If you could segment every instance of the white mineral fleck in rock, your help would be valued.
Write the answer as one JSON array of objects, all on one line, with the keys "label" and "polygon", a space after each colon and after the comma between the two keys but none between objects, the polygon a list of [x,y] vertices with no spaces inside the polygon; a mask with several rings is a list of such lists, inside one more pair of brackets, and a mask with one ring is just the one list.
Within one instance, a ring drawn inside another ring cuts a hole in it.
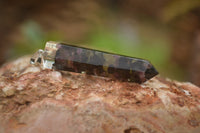
[{"label": "white mineral fleck in rock", "polygon": [[14,87],[10,85],[10,84],[6,86],[5,86],[2,90],[6,96],[10,96],[14,95],[15,91],[15,89],[13,88]]},{"label": "white mineral fleck in rock", "polygon": [[184,93],[189,96],[190,94],[190,92],[186,90],[183,89]]},{"label": "white mineral fleck in rock", "polygon": [[63,97],[64,93],[62,91],[60,94],[56,95],[55,99],[56,97],[56,100],[61,100]]},{"label": "white mineral fleck in rock", "polygon": [[73,89],[77,89],[79,87],[78,84],[72,84],[71,88]]},{"label": "white mineral fleck in rock", "polygon": [[61,81],[62,79],[62,74],[61,73],[57,71],[54,71],[50,73],[50,75],[53,79],[57,81]]},{"label": "white mineral fleck in rock", "polygon": [[19,84],[17,88],[15,89],[18,90],[23,90],[24,89],[24,85],[23,84]]},{"label": "white mineral fleck in rock", "polygon": [[152,78],[152,79],[146,82],[141,85],[142,87],[146,87],[147,86],[153,88],[161,88],[161,87],[165,88],[169,88],[170,87],[165,84],[161,82],[155,78]]},{"label": "white mineral fleck in rock", "polygon": [[38,67],[36,67],[32,66],[34,67],[29,67],[21,74],[25,74],[30,72],[34,73],[39,72],[42,70]]}]

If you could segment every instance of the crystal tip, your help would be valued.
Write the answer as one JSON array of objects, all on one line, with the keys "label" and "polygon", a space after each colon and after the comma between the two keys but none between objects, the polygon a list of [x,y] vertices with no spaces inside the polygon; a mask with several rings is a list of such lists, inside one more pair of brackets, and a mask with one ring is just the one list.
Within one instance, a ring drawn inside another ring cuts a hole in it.
[{"label": "crystal tip", "polygon": [[153,67],[155,66],[152,66],[145,71],[145,75],[146,79],[150,79],[159,74],[159,72]]}]

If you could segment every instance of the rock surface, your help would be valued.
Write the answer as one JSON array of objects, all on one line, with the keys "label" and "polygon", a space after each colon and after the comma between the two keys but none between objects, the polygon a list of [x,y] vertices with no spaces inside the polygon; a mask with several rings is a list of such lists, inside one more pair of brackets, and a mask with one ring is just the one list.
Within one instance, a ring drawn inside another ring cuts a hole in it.
[{"label": "rock surface", "polygon": [[200,133],[200,88],[189,83],[182,83],[158,77],[153,78],[153,79],[142,84],[114,81],[110,79],[67,72],[61,72],[50,70],[42,70],[38,67],[29,65],[30,56],[26,56],[6,64],[0,69],[0,133]]}]

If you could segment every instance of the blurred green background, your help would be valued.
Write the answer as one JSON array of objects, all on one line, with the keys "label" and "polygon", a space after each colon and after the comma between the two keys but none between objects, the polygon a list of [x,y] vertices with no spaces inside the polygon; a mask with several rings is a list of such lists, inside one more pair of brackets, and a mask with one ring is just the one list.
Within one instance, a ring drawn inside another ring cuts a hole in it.
[{"label": "blurred green background", "polygon": [[60,41],[75,45],[87,47],[119,54],[142,58],[149,60],[158,70],[162,76],[182,81],[190,81],[198,85],[200,85],[200,20],[200,0],[153,0],[155,1],[147,0],[75,0],[77,1],[59,0],[55,1],[51,0],[47,1],[32,0],[28,1],[23,0],[19,2],[2,0],[0,4],[1,9],[0,14],[1,19],[0,24],[0,29],[1,41],[0,39],[1,56],[0,60],[2,65],[6,61],[28,54],[32,54],[40,48],[43,49],[46,41]]}]

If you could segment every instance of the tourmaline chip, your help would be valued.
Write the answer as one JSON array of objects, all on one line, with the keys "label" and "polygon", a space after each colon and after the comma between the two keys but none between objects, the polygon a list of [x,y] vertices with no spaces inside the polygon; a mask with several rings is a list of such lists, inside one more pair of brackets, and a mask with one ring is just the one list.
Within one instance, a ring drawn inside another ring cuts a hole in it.
[{"label": "tourmaline chip", "polygon": [[[70,71],[80,73],[84,72],[89,75],[93,75],[105,77],[110,77],[110,78],[122,81],[127,81],[139,83],[142,83],[150,79],[158,74],[158,72],[157,71],[149,61],[141,59],[125,56],[94,50],[86,48],[78,47],[66,44],[54,42],[47,42],[45,49],[41,55],[36,59],[34,55],[32,59],[31,57],[31,62],[34,64],[38,63],[43,64],[43,68],[47,68],[59,70]],[[38,61],[39,57],[41,59]],[[43,61],[40,60],[42,59]]]}]

